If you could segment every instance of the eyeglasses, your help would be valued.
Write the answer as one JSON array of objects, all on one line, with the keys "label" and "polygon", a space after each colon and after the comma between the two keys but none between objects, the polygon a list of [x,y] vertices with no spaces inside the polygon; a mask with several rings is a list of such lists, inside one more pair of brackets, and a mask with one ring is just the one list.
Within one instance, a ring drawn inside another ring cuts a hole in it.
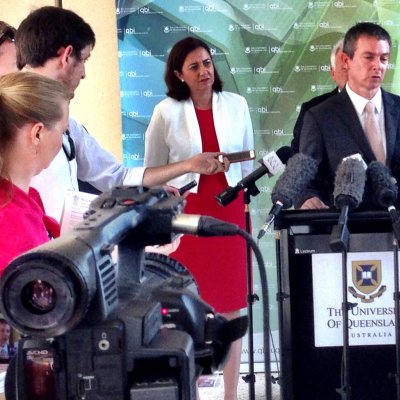
[{"label": "eyeglasses", "polygon": [[74,160],[75,156],[75,147],[73,139],[71,138],[69,130],[67,130],[64,134],[62,146],[63,149],[68,161],[70,161]]},{"label": "eyeglasses", "polygon": [[4,31],[0,33],[0,46],[7,40],[13,41],[14,43],[15,39],[15,31],[10,27],[5,29],[4,30]]}]

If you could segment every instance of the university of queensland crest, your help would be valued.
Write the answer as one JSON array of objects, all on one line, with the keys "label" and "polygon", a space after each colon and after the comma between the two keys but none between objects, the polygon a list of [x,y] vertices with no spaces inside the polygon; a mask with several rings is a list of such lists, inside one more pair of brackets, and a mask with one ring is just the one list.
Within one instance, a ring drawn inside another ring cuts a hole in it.
[{"label": "university of queensland crest", "polygon": [[354,287],[349,285],[348,291],[355,297],[361,299],[361,302],[365,303],[369,303],[373,302],[375,298],[380,297],[386,290],[386,285],[381,286],[382,278],[382,268],[380,260],[364,260],[360,261],[352,261],[352,280]]}]

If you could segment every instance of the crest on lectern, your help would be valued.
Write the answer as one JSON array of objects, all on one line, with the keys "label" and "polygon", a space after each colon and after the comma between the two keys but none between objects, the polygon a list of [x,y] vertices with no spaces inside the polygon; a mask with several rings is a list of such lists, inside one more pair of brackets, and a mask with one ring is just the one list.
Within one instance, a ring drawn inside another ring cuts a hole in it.
[{"label": "crest on lectern", "polygon": [[355,297],[361,299],[361,302],[366,303],[373,302],[376,297],[380,297],[386,290],[386,285],[381,286],[382,280],[382,266],[380,260],[357,260],[352,262],[352,279],[354,287],[350,286],[348,289],[351,294]]}]

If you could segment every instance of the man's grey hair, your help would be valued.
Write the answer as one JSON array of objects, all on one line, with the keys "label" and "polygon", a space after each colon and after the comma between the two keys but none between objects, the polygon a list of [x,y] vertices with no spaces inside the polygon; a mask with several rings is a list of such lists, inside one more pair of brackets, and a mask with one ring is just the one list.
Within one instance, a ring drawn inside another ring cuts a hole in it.
[{"label": "man's grey hair", "polygon": [[343,50],[343,45],[344,41],[345,40],[341,39],[333,46],[331,53],[330,59],[330,63],[332,68],[335,68],[336,60],[336,56],[338,52]]}]

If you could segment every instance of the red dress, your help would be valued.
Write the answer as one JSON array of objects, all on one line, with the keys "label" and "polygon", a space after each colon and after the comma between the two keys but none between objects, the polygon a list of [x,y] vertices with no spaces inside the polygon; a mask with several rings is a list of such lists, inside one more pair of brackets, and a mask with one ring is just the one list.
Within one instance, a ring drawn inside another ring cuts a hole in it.
[{"label": "red dress", "polygon": [[[244,239],[240,236],[208,237],[199,237],[184,235],[178,248],[172,255],[190,270],[198,283],[201,297],[219,313],[224,313],[237,310],[246,307],[247,284],[246,277],[246,248]],[[234,201],[225,207],[219,206],[214,196],[226,189],[228,185],[224,172],[212,175],[201,175],[199,182],[197,194],[191,193],[188,197],[184,213],[191,214],[198,214],[212,216],[222,220],[236,224],[245,229],[244,203],[242,194]],[[220,152],[213,121],[212,110],[201,110],[195,109],[200,128],[202,140],[202,152]]]},{"label": "red dress", "polygon": [[28,194],[6,180],[0,180],[0,235],[1,239],[0,244],[0,277],[5,268],[12,259],[33,248],[50,240],[50,237],[57,237],[60,233],[60,226],[54,219],[45,215],[43,205],[39,193],[31,187]]}]

